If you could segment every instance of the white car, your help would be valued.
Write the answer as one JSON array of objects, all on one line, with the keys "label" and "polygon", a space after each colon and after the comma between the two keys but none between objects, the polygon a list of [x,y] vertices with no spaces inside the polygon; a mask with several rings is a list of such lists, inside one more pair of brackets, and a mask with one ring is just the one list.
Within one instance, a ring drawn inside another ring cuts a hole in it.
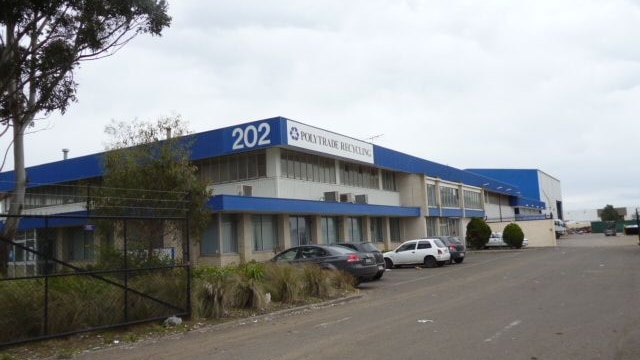
[{"label": "white car", "polygon": [[[489,240],[485,246],[486,247],[507,247],[508,245],[503,241],[502,234],[501,232],[492,232],[490,236]],[[528,244],[528,239],[524,237],[522,247],[526,247]]]},{"label": "white car", "polygon": [[426,267],[431,267],[442,266],[450,260],[450,254],[446,245],[439,239],[418,239],[406,241],[394,250],[383,254],[387,270],[397,266],[418,264],[422,264]]}]

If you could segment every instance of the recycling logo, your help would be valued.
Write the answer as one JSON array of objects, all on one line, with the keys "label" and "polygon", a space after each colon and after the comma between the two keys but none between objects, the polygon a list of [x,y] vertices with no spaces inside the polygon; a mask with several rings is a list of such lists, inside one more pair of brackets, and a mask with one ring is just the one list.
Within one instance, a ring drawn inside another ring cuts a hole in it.
[{"label": "recycling logo", "polygon": [[290,137],[294,140],[296,141],[299,140],[299,132],[297,128],[296,127],[292,127],[289,133]]}]

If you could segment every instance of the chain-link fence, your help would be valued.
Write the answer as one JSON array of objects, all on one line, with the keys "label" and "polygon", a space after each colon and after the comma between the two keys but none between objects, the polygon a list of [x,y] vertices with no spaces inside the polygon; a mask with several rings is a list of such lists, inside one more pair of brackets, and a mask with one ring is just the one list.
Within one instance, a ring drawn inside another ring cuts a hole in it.
[{"label": "chain-link fence", "polygon": [[[191,307],[190,291],[189,242],[188,219],[183,217],[148,218],[142,217],[109,217],[72,215],[30,216],[22,215],[18,234],[12,239],[0,239],[2,272],[0,279],[0,346],[94,330],[162,319],[172,316],[189,316]],[[4,215],[5,224],[11,218]]]}]

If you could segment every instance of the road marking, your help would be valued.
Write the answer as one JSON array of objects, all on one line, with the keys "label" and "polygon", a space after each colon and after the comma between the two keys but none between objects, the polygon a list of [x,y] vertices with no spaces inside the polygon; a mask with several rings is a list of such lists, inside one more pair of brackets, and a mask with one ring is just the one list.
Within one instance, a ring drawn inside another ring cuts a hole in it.
[{"label": "road marking", "polygon": [[347,318],[340,319],[335,321],[323,323],[316,325],[315,328],[316,328],[320,327],[325,328],[330,325],[334,325],[351,319],[351,317],[345,317]]},{"label": "road marking", "polygon": [[521,321],[520,320],[516,320],[503,328],[503,329],[499,331],[490,338],[485,339],[484,341],[487,342],[491,342],[497,339],[504,333],[512,328],[521,324]]}]

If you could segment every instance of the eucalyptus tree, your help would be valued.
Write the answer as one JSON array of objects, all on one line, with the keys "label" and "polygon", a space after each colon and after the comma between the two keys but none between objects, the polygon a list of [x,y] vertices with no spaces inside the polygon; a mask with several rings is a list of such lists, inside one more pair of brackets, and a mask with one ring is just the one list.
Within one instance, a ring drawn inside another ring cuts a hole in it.
[{"label": "eucalyptus tree", "polygon": [[[70,105],[77,100],[76,95],[77,84],[73,75],[83,61],[100,59],[112,55],[139,34],[161,35],[162,30],[170,25],[171,19],[167,12],[168,6],[166,0],[0,0],[0,124],[4,127],[0,132],[0,136],[12,136],[15,179],[15,188],[11,195],[8,213],[13,216],[21,214],[24,203],[26,180],[24,152],[24,136],[27,129],[35,126],[38,119],[57,111],[64,114]],[[2,237],[8,240],[15,235],[19,219],[11,217],[5,224]],[[0,245],[0,263],[5,261],[7,248]]]}]

